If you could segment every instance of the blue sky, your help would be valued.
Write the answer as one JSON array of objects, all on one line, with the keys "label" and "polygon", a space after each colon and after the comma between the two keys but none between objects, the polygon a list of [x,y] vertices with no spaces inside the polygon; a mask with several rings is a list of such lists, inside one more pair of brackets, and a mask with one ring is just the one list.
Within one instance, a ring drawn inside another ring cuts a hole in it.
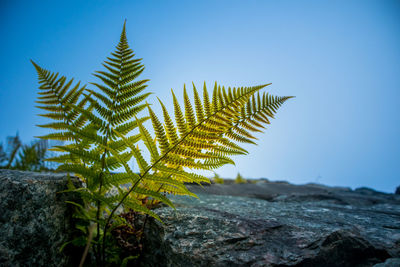
[{"label": "blue sky", "polygon": [[251,154],[235,158],[237,165],[224,167],[216,171],[223,177],[235,177],[238,171],[245,177],[266,177],[272,180],[286,180],[293,183],[319,182],[324,184],[355,187],[366,186],[391,193],[400,183],[400,104],[400,1],[183,1],[4,1],[0,1],[0,56],[1,60],[0,75],[0,140],[4,142],[6,137],[18,132],[25,143],[46,132],[34,125],[44,122],[34,104],[37,91],[37,76],[28,59],[33,59],[43,67],[83,82],[94,82],[93,71],[101,69],[101,63],[117,44],[123,22],[126,18],[128,39],[137,56],[143,58],[146,69],[142,76],[150,79],[149,88],[155,94],[148,100],[156,104],[156,95],[170,104],[170,88],[181,93],[184,83],[190,85],[192,81],[200,86],[205,80],[210,87],[215,81],[228,86],[246,86],[272,82],[268,90],[271,94],[297,96],[282,107],[266,132],[259,135],[259,146],[245,146]]}]

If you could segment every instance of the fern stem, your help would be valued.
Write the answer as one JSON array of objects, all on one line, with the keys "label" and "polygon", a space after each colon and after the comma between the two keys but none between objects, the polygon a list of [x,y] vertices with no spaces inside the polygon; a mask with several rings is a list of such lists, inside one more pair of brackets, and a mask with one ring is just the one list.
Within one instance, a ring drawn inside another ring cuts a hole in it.
[{"label": "fern stem", "polygon": [[[112,122],[113,115],[115,111],[118,94],[120,93],[120,85],[121,81],[122,69],[124,65],[125,58],[123,54],[124,50],[126,50],[122,47],[119,49],[122,54],[121,59],[120,57],[118,81],[115,93],[113,96],[113,98],[111,114],[109,117],[107,128],[106,139],[105,137],[104,145],[107,146],[109,136],[111,129],[110,129]],[[101,249],[101,257],[102,263],[104,263],[106,259],[105,254],[105,243],[107,231],[103,231],[103,237]],[[101,191],[103,183],[102,175],[104,170],[105,161],[105,157],[107,152],[107,148],[104,149],[104,150],[102,166],[102,171],[100,175],[100,180],[99,191],[101,195]],[[100,214],[100,206],[101,204],[99,199],[98,204],[98,208],[97,215],[99,218]],[[123,32],[121,38],[120,43],[123,43],[122,38],[125,32],[125,24],[124,22]],[[98,230],[98,238],[100,231],[100,227],[99,223],[97,224]],[[107,229],[107,224],[110,222],[107,219],[106,224],[104,229]]]},{"label": "fern stem", "polygon": [[[98,245],[97,257],[99,257],[101,264],[102,267],[105,261],[105,248],[106,232],[103,232],[103,235],[102,246],[99,246],[100,236],[100,226],[99,222],[101,211],[101,202],[99,199],[97,202],[97,211],[96,215],[97,223],[97,233],[96,240]],[[102,157],[102,167],[101,171],[99,175],[99,194],[101,194],[101,192],[103,185],[103,177],[105,166],[105,158],[108,150],[105,147]],[[112,115],[111,115],[107,127],[106,136],[104,140],[104,146],[107,146],[110,131],[111,121]],[[111,114],[113,114],[115,109],[116,95],[117,96],[119,90],[118,89],[113,100],[112,106],[113,106],[112,112]]]},{"label": "fern stem", "polygon": [[[101,209],[101,202],[99,199],[97,202],[97,210],[96,214],[97,226],[97,230],[96,241],[97,245],[96,260],[102,265],[104,259],[102,259],[101,254],[101,247],[98,245],[100,240],[100,222],[99,224]],[[105,156],[107,151],[106,148],[102,156],[102,170],[99,175],[100,184],[99,185],[99,194],[101,194],[102,187],[103,181],[102,177],[103,175],[105,164]],[[105,239],[104,235],[103,237],[103,241]]]},{"label": "fern stem", "polygon": [[90,226],[89,230],[89,234],[87,244],[86,244],[84,252],[81,258],[81,260],[79,266],[79,267],[83,267],[83,265],[87,256],[89,249],[90,245],[92,241],[93,232],[94,228],[94,224]]}]

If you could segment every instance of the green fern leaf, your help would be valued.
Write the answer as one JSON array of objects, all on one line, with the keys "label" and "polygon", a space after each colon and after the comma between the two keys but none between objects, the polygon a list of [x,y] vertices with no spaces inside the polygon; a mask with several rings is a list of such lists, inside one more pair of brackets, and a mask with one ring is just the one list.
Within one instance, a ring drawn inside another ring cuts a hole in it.
[{"label": "green fern leaf", "polygon": [[[193,173],[189,170],[212,170],[228,164],[234,164],[231,156],[249,153],[239,143],[255,143],[256,137],[254,133],[263,131],[281,105],[291,97],[276,97],[259,91],[270,84],[248,87],[225,87],[215,83],[211,94],[211,101],[204,82],[202,98],[193,83],[193,105],[185,85],[183,89],[183,111],[177,98],[171,89],[172,95],[174,118],[171,118],[165,105],[159,100],[163,115],[163,122],[159,119],[146,100],[151,93],[143,91],[147,88],[147,79],[138,80],[145,67],[129,47],[124,24],[117,47],[103,64],[103,69],[95,72],[93,76],[100,80],[90,84],[90,89],[63,76],[43,69],[33,62],[39,77],[38,107],[46,112],[43,116],[54,121],[39,126],[56,131],[40,138],[65,141],[64,145],[54,147],[50,150],[62,153],[47,160],[60,163],[58,170],[76,174],[86,185],[81,188],[70,188],[66,191],[79,193],[84,201],[84,205],[74,205],[81,210],[76,217],[96,226],[91,244],[99,262],[103,264],[107,258],[106,241],[111,238],[110,230],[124,223],[124,219],[117,216],[120,207],[149,215],[160,220],[154,212],[148,209],[157,200],[173,207],[172,202],[167,198],[167,194],[196,196],[186,188],[185,183],[211,183],[207,177]],[[134,158],[139,172],[135,173],[130,162]],[[150,119],[152,128],[145,128],[144,123]],[[148,116],[139,116],[140,114],[147,106]],[[83,233],[90,233],[86,227],[80,227]],[[150,154],[150,160],[143,156]],[[141,149],[143,141],[145,148]],[[121,169],[119,173],[112,173]]]}]

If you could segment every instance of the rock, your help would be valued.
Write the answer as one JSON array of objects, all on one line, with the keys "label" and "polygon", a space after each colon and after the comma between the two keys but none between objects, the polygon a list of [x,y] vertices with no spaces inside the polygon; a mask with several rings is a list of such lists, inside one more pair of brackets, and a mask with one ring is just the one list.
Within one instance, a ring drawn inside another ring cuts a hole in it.
[{"label": "rock", "polygon": [[399,185],[396,189],[395,193],[396,195],[400,195],[400,187]]},{"label": "rock", "polygon": [[[267,201],[255,198],[199,193],[199,199],[176,196],[171,199],[176,205],[176,210],[164,207],[154,211],[162,218],[164,224],[151,219],[146,231],[145,249],[142,266],[296,266],[372,266],[393,257],[400,257],[400,201],[393,200],[389,203],[371,204],[366,202],[361,202],[354,206],[322,198],[299,198],[294,201]],[[212,190],[211,186],[205,190]]]},{"label": "rock", "polygon": [[[164,207],[154,210],[162,219],[164,224],[150,218],[145,229],[144,248],[140,262],[142,266],[270,266],[278,267],[295,266],[398,266],[400,255],[400,196],[378,192],[367,188],[361,188],[353,191],[347,188],[335,188],[312,184],[299,186],[278,182],[261,182],[254,184],[243,184],[213,185],[201,187],[189,185],[190,189],[198,194],[199,199],[179,196],[171,197],[176,206],[176,210]],[[65,204],[65,200],[79,201],[69,194],[56,194],[66,188],[67,178],[65,174],[51,174],[0,170],[0,266],[65,266],[71,263],[71,258],[81,256],[70,251],[65,254],[59,252],[59,247],[72,235],[72,210]],[[78,265],[74,261],[71,266]]]},{"label": "rock", "polygon": [[195,193],[211,194],[222,195],[241,196],[256,198],[270,201],[303,202],[301,201],[325,200],[344,205],[363,206],[369,206],[377,204],[392,203],[398,203],[400,200],[400,196],[396,195],[379,192],[369,188],[358,188],[354,191],[349,188],[343,187],[331,187],[317,184],[295,185],[285,182],[260,182],[255,184],[233,184],[215,185],[200,187],[196,185],[188,185],[189,190]]},{"label": "rock", "polygon": [[64,202],[67,198],[66,194],[56,194],[58,192],[66,189],[67,179],[65,174],[51,174],[5,170],[0,170],[0,255],[0,266],[65,266],[69,259],[65,254],[59,252],[59,248],[65,241],[69,239],[71,232],[71,217],[72,211]]},{"label": "rock", "polygon": [[387,259],[385,262],[374,265],[373,267],[399,267],[400,265],[400,258],[389,258],[391,259]]}]

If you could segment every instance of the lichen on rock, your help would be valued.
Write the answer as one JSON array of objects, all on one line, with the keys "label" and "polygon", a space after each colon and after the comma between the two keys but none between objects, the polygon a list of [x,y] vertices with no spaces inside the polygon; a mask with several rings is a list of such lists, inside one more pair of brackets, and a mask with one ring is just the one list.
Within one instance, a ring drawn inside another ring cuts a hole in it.
[{"label": "lichen on rock", "polygon": [[69,256],[59,251],[61,245],[69,239],[73,228],[71,225],[72,211],[64,201],[72,199],[73,195],[61,194],[57,193],[66,189],[67,182],[67,178],[66,174],[44,173],[27,172],[8,170],[0,170],[0,266],[65,266],[69,260]]}]

